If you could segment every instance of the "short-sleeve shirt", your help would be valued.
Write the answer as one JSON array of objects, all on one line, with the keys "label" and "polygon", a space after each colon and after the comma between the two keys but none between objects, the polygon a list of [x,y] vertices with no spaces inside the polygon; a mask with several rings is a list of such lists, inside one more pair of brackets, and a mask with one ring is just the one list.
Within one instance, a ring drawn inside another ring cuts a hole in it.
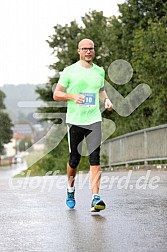
[{"label": "short-sleeve shirt", "polygon": [[103,68],[98,66],[95,64],[90,68],[81,67],[80,62],[77,62],[65,68],[61,74],[58,83],[62,86],[66,88],[66,94],[77,94],[82,93],[85,97],[83,104],[77,104],[72,100],[67,100],[67,107],[66,122],[75,125],[88,125],[102,120],[101,113],[99,107],[99,91],[104,88],[104,77],[105,73]]}]

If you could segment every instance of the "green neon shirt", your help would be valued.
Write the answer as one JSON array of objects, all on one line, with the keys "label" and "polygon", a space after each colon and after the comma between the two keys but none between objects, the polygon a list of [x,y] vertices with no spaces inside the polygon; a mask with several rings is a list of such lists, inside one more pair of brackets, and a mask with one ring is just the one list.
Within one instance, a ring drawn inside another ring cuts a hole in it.
[{"label": "green neon shirt", "polygon": [[83,93],[85,96],[85,103],[80,105],[81,104],[77,104],[72,100],[67,100],[67,107],[66,122],[75,125],[88,125],[102,120],[101,113],[99,107],[99,90],[104,87],[104,69],[100,67],[95,64],[90,68],[86,68],[81,66],[79,61],[70,66],[66,67],[61,74],[60,78],[58,82],[61,85],[66,88],[66,94],[76,94]]}]

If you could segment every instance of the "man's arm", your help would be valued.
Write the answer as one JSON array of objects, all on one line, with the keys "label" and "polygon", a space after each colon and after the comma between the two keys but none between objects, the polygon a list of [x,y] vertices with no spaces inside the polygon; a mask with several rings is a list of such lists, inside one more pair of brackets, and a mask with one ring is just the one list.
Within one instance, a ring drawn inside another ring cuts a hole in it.
[{"label": "man's arm", "polygon": [[78,104],[82,103],[84,99],[84,95],[80,94],[67,94],[65,90],[66,90],[62,85],[58,84],[57,85],[54,92],[53,97],[54,100],[57,101],[62,101],[73,100],[74,102]]},{"label": "man's arm", "polygon": [[113,105],[107,95],[107,94],[105,90],[101,90],[99,93],[99,97],[102,102],[104,102],[105,106],[105,108],[109,110],[110,112],[113,108]]}]

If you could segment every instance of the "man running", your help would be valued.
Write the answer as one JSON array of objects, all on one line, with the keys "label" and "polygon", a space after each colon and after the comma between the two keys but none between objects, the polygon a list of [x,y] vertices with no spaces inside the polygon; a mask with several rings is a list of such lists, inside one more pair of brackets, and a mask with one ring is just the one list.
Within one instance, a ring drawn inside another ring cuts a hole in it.
[{"label": "man running", "polygon": [[92,193],[91,212],[97,212],[105,209],[105,204],[99,195],[99,191],[101,176],[100,157],[101,135],[101,124],[102,118],[99,106],[99,100],[103,101],[106,109],[112,111],[112,104],[107,95],[104,89],[104,75],[105,77],[104,69],[93,63],[93,59],[95,55],[94,47],[94,43],[92,40],[85,38],[79,42],[78,47],[79,61],[65,68],[62,73],[59,80],[52,98],[57,101],[67,101],[67,108],[66,121],[68,129],[68,137],[70,156],[67,166],[68,185],[66,203],[69,208],[74,208],[76,203],[75,198],[75,186],[74,186],[77,169],[78,164],[79,164],[82,152],[82,142],[85,137],[86,141],[89,158],[90,168],[90,178]]}]

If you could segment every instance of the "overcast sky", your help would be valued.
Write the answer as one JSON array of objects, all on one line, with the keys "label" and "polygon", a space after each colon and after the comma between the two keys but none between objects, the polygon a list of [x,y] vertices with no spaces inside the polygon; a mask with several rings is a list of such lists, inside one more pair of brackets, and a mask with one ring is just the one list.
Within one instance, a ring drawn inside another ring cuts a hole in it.
[{"label": "overcast sky", "polygon": [[118,9],[117,4],[125,2],[125,0],[86,0],[82,1],[78,0],[1,0],[0,11],[0,29],[1,33],[0,46],[0,87],[4,84],[24,84],[28,83],[33,84],[46,83],[48,79],[52,74],[47,66],[53,62],[53,57],[51,56],[52,50],[49,48],[48,43],[45,42],[48,37],[54,33],[53,27],[57,24],[63,25],[75,19],[78,23],[81,19],[81,16],[85,16],[85,14],[92,10],[103,11],[105,16],[118,15]]}]

